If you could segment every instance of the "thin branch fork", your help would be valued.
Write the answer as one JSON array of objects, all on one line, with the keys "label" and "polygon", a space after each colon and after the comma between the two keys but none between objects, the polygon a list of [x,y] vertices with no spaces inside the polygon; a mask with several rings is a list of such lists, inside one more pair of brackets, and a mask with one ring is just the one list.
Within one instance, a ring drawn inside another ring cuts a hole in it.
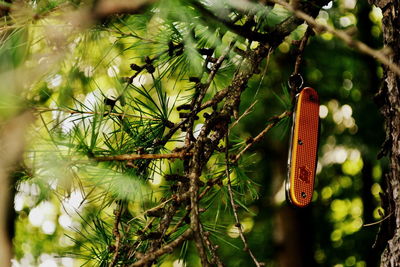
[{"label": "thin branch fork", "polygon": [[397,64],[393,63],[387,55],[381,51],[373,49],[364,43],[354,39],[342,30],[338,30],[329,25],[324,25],[317,23],[315,19],[302,11],[296,9],[288,3],[281,0],[268,0],[271,2],[278,4],[282,6],[293,13],[297,17],[305,21],[318,32],[322,32],[326,31],[332,34],[337,37],[343,41],[348,45],[355,48],[361,52],[370,56],[374,58],[380,62],[385,65],[395,73],[400,76],[400,68]]},{"label": "thin branch fork", "polygon": [[150,159],[154,159],[152,160],[161,159],[180,159],[191,156],[193,154],[190,152],[175,152],[177,153],[159,154],[126,154],[110,156],[96,157],[93,159],[99,162],[110,161],[127,161],[131,160]]},{"label": "thin branch fork", "polygon": [[395,213],[393,211],[387,215],[379,220],[374,222],[370,223],[363,224],[363,227],[367,227],[372,226],[379,224],[380,224],[386,220]]},{"label": "thin branch fork", "polygon": [[194,99],[193,106],[193,113],[195,114],[201,110],[201,104],[205,96],[207,91],[216,75],[218,71],[222,65],[223,61],[228,57],[229,53],[234,45],[234,40],[229,46],[217,60],[213,65],[211,71],[208,78],[206,82],[203,86],[201,91],[198,97]]},{"label": "thin branch fork", "polygon": [[187,204],[186,209],[187,209],[185,213],[182,217],[175,225],[171,230],[169,230],[167,235],[169,235],[169,236],[174,233],[185,223],[186,217],[188,217],[190,213],[190,206],[188,205]]},{"label": "thin branch fork", "polygon": [[[200,258],[202,266],[206,267],[210,266],[207,256],[206,249],[204,245],[201,231],[202,231],[200,219],[199,214],[198,189],[199,189],[198,182],[199,177],[202,169],[197,163],[196,164],[190,176],[190,187],[189,191],[191,212],[190,213],[190,227],[193,232],[194,242]],[[197,156],[195,153],[191,162],[198,162],[200,156],[198,151]]]}]

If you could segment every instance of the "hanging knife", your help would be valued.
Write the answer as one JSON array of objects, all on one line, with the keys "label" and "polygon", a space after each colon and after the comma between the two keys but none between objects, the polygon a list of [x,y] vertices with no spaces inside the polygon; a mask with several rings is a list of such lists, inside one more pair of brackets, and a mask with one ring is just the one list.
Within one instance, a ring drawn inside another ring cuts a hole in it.
[{"label": "hanging knife", "polygon": [[316,169],[319,132],[319,100],[317,92],[313,88],[305,87],[295,96],[295,106],[293,116],[293,120],[289,154],[288,157],[288,174],[286,182],[286,194],[287,198],[294,206],[301,207],[305,207],[311,202],[313,193]]}]

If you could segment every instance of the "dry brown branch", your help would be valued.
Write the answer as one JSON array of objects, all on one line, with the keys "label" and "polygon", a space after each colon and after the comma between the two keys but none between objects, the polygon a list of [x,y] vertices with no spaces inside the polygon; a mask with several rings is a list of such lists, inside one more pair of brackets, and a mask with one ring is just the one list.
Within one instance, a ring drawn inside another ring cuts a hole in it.
[{"label": "dry brown branch", "polygon": [[157,229],[157,233],[159,234],[159,238],[158,238],[152,242],[150,248],[149,253],[151,253],[156,250],[159,249],[164,240],[164,238],[173,218],[175,215],[178,209],[177,205],[169,204],[167,204],[163,211],[165,212],[161,218],[159,225]]},{"label": "dry brown branch", "polygon": [[341,30],[338,30],[329,25],[324,25],[317,23],[315,19],[306,13],[300,10],[296,9],[288,3],[280,0],[268,0],[271,2],[278,4],[282,6],[293,13],[297,17],[305,21],[318,32],[323,32],[327,31],[337,37],[343,41],[348,45],[358,50],[363,53],[368,55],[374,58],[380,62],[385,65],[395,73],[400,76],[400,67],[389,59],[385,53],[379,50],[375,50],[364,43],[354,39],[345,32]]},{"label": "dry brown branch", "polygon": [[[200,218],[199,220],[198,185],[198,181],[203,168],[217,147],[219,142],[225,135],[228,128],[228,122],[238,108],[241,94],[246,87],[248,81],[252,75],[256,72],[259,65],[263,58],[267,55],[268,49],[263,46],[260,46],[248,54],[246,60],[248,64],[249,68],[245,68],[236,73],[231,84],[227,89],[227,93],[223,107],[219,112],[214,112],[206,121],[201,130],[192,150],[193,155],[189,163],[189,169],[188,176],[190,179],[190,187],[191,215],[190,213],[191,228],[194,234],[195,244],[204,267],[210,265],[208,261],[202,236]],[[214,133],[210,134],[213,129]]]},{"label": "dry brown branch", "polygon": [[377,221],[371,223],[363,224],[363,227],[367,227],[372,226],[379,224],[380,224],[386,220],[395,213],[393,213],[393,212],[389,214]]},{"label": "dry brown branch", "polygon": [[199,187],[198,184],[198,180],[200,175],[195,171],[190,176],[190,187],[189,191],[190,195],[191,210],[190,217],[190,226],[193,232],[195,245],[199,254],[201,261],[202,266],[208,267],[210,264],[208,260],[206,250],[203,241],[201,230],[201,224],[199,216],[199,210],[198,191]]},{"label": "dry brown branch", "polygon": [[170,198],[162,202],[156,206],[149,209],[144,212],[143,215],[151,216],[149,215],[153,214],[157,214],[160,210],[162,210],[166,204],[173,200],[173,198]]}]

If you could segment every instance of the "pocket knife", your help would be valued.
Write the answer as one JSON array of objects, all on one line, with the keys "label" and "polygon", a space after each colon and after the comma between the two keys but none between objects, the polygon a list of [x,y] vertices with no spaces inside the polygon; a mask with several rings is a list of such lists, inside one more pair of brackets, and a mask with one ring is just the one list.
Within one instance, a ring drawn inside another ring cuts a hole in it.
[{"label": "pocket knife", "polygon": [[317,92],[313,88],[305,87],[296,95],[293,116],[293,121],[291,133],[290,146],[288,157],[288,173],[286,181],[286,196],[290,203],[297,207],[305,207],[310,204],[313,194],[315,177],[317,162],[317,156],[319,133],[319,100]]}]

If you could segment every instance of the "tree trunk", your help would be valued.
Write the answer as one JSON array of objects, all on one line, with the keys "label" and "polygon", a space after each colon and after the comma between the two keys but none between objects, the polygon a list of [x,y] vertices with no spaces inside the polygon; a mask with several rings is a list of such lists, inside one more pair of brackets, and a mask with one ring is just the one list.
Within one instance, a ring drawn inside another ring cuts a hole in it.
[{"label": "tree trunk", "polygon": [[0,130],[0,149],[1,153],[0,158],[0,266],[11,266],[13,229],[14,222],[14,218],[10,218],[10,209],[14,209],[13,200],[14,196],[12,187],[13,183],[10,178],[10,175],[21,160],[25,143],[24,141],[27,128],[33,120],[33,115],[28,111],[11,119],[3,124]]},{"label": "tree trunk", "polygon": [[[383,205],[385,209],[385,213],[389,216],[382,225],[382,230],[379,235],[380,241],[387,241],[384,251],[381,257],[381,266],[400,266],[400,167],[399,163],[400,159],[400,93],[399,89],[400,83],[400,77],[384,66],[384,74],[382,87],[378,93],[376,99],[381,107],[381,111],[385,118],[385,130],[387,135],[381,151],[389,157],[389,172],[385,175],[383,183],[386,189],[383,196]],[[391,61],[399,65],[400,61],[400,14],[399,0],[373,0],[372,3],[382,9],[383,17],[382,21],[384,45],[391,49],[390,57]]]}]

